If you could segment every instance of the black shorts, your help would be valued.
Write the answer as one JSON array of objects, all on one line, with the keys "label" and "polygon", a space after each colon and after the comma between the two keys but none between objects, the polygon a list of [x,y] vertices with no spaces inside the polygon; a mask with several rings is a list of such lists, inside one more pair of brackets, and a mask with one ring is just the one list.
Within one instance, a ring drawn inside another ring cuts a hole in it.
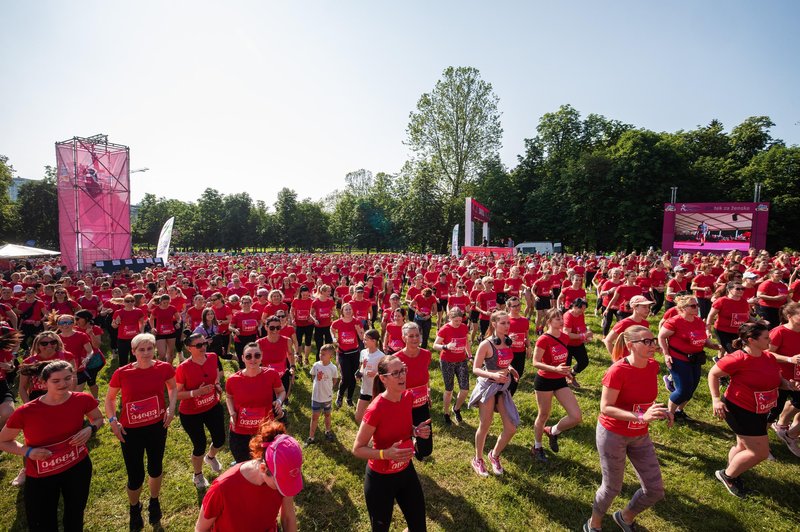
[{"label": "black shorts", "polygon": [[172,333],[168,334],[156,334],[155,337],[157,341],[160,340],[164,340],[175,339],[175,333]]},{"label": "black shorts", "polygon": [[77,384],[82,384],[86,383],[90,380],[91,376],[88,372],[84,370],[84,371],[77,372]]},{"label": "black shorts", "polygon": [[535,310],[549,310],[551,307],[551,298],[548,296],[539,296],[535,303]]},{"label": "black shorts", "polygon": [[439,298],[437,304],[437,308],[438,312],[446,312],[448,303],[448,299],[446,298]]},{"label": "black shorts", "polygon": [[734,433],[740,436],[767,436],[767,422],[768,413],[760,414],[752,412],[732,403],[725,397],[723,401],[728,410],[725,416],[725,420]]},{"label": "black shorts", "polygon": [[478,322],[480,318],[480,312],[474,309],[470,311],[470,313],[469,320],[473,323],[478,323]]},{"label": "black shorts", "polygon": [[9,401],[13,402],[14,396],[10,388],[7,379],[2,379],[4,380],[0,380],[0,403],[4,402]]},{"label": "black shorts", "polygon": [[372,400],[372,395],[363,394],[359,394],[359,400],[363,400],[369,402],[373,401]]},{"label": "black shorts", "polygon": [[567,382],[565,377],[557,378],[546,378],[537,374],[534,379],[534,391],[550,392],[559,390],[568,386]]}]

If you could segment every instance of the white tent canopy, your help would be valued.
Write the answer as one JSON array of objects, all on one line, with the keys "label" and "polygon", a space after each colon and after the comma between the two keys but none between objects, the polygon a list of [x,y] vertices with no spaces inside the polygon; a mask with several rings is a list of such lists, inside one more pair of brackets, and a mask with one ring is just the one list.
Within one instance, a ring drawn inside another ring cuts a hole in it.
[{"label": "white tent canopy", "polygon": [[0,247],[0,259],[26,258],[29,257],[40,257],[60,255],[60,251],[54,251],[38,248],[12,244],[7,244]]}]

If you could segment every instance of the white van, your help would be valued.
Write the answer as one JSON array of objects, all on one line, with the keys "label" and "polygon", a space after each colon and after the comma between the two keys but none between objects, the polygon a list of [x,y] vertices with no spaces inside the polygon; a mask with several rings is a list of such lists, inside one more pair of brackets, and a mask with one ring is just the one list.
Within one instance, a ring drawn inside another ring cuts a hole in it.
[{"label": "white van", "polygon": [[562,246],[560,242],[556,243],[548,241],[541,241],[537,242],[524,242],[515,246],[515,248],[519,254],[545,254],[562,253]]}]

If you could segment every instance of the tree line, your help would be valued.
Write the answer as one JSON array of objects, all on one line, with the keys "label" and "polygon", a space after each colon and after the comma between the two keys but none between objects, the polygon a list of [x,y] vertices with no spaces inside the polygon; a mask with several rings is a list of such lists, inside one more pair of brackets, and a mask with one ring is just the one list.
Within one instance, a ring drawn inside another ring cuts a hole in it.
[{"label": "tree line", "polygon": [[[155,247],[163,223],[171,216],[176,216],[173,247],[198,250],[277,249],[299,250],[362,249],[429,251],[442,252],[448,250],[453,224],[463,223],[464,197],[472,196],[492,210],[491,233],[499,239],[560,241],[570,250],[644,249],[659,246],[664,204],[669,200],[671,187],[678,187],[678,202],[752,201],[755,183],[762,183],[761,200],[772,202],[767,242],[770,249],[797,247],[794,231],[800,221],[800,148],[771,137],[772,119],[753,115],[728,131],[718,119],[689,131],[657,132],[591,113],[585,116],[568,104],[542,116],[513,167],[506,167],[498,156],[503,134],[498,106],[499,98],[474,67],[448,67],[430,92],[422,95],[409,116],[405,143],[412,154],[402,168],[393,172],[358,170],[345,175],[345,186],[319,200],[301,199],[290,187],[281,189],[273,206],[252,198],[248,192],[225,194],[209,187],[194,203],[145,194],[132,225],[133,244]],[[0,203],[0,227],[10,228],[0,237],[49,243],[58,238],[54,172],[48,167],[45,180],[22,185],[17,206]],[[0,161],[0,193],[14,171],[3,157]]]}]

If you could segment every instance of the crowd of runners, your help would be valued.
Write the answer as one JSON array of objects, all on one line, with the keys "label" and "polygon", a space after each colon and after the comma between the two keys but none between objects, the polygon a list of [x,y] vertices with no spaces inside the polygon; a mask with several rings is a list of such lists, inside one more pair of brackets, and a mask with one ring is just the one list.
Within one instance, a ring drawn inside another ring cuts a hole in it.
[{"label": "crowd of runners", "polygon": [[[358,429],[351,453],[367,462],[363,491],[373,530],[389,530],[396,502],[411,531],[426,530],[425,495],[413,464],[435,454],[432,418],[447,425],[464,423],[464,408],[477,409],[474,454],[464,468],[481,477],[503,475],[502,454],[521,423],[514,397],[523,378],[532,382],[537,405],[530,459],[546,463],[558,451],[570,429],[587,422],[576,398],[580,376],[590,363],[586,344],[601,341],[608,354],[596,427],[596,444],[603,477],[582,530],[596,531],[621,490],[627,461],[631,462],[642,486],[612,520],[623,530],[631,530],[637,515],[666,496],[655,447],[647,432],[651,422],[686,423],[695,415],[691,400],[706,373],[715,416],[725,420],[733,434],[726,467],[715,476],[731,495],[746,497],[743,474],[770,457],[768,427],[800,458],[800,255],[751,250],[720,255],[596,254],[454,257],[411,254],[344,255],[340,254],[176,255],[167,268],[154,267],[141,272],[73,273],[51,261],[16,265],[0,284],[0,459],[16,461],[21,469],[11,484],[22,488],[30,530],[58,530],[59,499],[63,499],[63,529],[81,530],[92,477],[88,442],[98,430],[110,430],[118,441],[126,472],[130,530],[143,529],[145,507],[150,524],[161,522],[160,493],[167,436],[176,415],[192,446],[185,477],[204,492],[195,530],[297,529],[293,497],[302,490],[302,447],[336,439],[332,409],[353,408]],[[309,389],[312,415],[309,428],[289,424],[295,386]],[[445,391],[440,405],[431,400],[431,365],[439,365]],[[486,453],[487,439],[496,414],[503,428]],[[107,364],[112,370],[102,398],[97,377]],[[601,327],[593,332],[587,325],[587,313],[600,317]],[[218,454],[226,445],[235,461],[230,468]],[[564,408],[565,416],[551,420],[554,399]],[[656,402],[661,385],[670,393],[667,403]],[[140,498],[146,480],[149,496],[146,506]],[[204,468],[218,475],[210,485]]]}]

